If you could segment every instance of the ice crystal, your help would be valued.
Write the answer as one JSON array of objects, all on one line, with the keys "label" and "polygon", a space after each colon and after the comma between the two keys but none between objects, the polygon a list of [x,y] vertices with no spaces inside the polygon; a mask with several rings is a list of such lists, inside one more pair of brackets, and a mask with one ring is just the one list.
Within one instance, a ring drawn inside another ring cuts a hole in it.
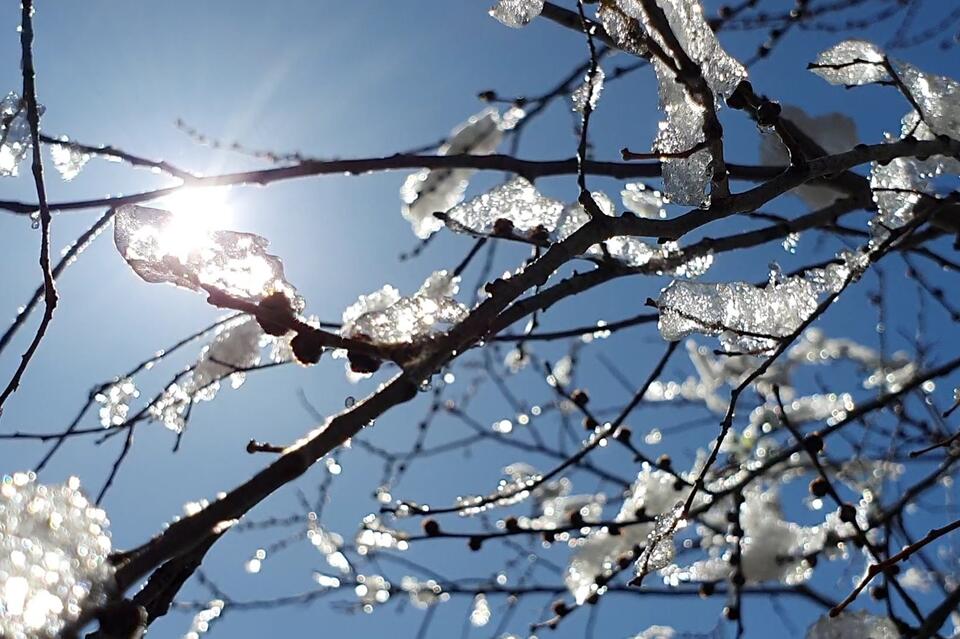
[{"label": "ice crystal", "polygon": [[477,233],[491,233],[497,219],[508,219],[518,231],[528,231],[542,225],[549,231],[555,228],[564,205],[558,201],[541,195],[530,181],[525,178],[518,176],[450,210],[447,217],[460,225]]},{"label": "ice crystal", "polygon": [[[808,136],[829,154],[834,154],[850,150],[858,143],[856,123],[848,116],[838,113],[829,113],[818,116],[811,116],[801,109],[786,104],[782,109],[781,116],[796,126],[800,131]],[[842,192],[827,185],[805,184],[792,191],[812,209],[819,209],[829,205],[842,196]],[[790,159],[788,151],[774,132],[770,132],[761,139],[760,151],[761,163],[768,165],[786,166]]]},{"label": "ice crystal", "polygon": [[644,183],[627,183],[621,193],[623,203],[626,208],[641,218],[662,219],[666,217],[666,213],[662,194],[658,191],[648,188]]},{"label": "ice crystal", "polygon": [[119,252],[140,278],[151,283],[164,282],[195,290],[210,288],[247,300],[257,301],[278,290],[293,298],[293,288],[285,281],[282,264],[279,258],[266,252],[268,241],[257,235],[231,231],[209,231],[196,226],[196,220],[163,210],[124,204],[115,217],[115,243]]},{"label": "ice crystal", "polygon": [[193,618],[190,629],[183,637],[183,639],[199,639],[199,636],[207,632],[214,621],[219,618],[225,606],[225,602],[220,599],[216,599],[209,602],[206,608],[197,613]]},{"label": "ice crystal", "polygon": [[851,86],[887,81],[891,78],[883,64],[885,57],[884,52],[871,43],[861,40],[845,40],[820,53],[810,67],[813,72],[832,84],[841,84]]},{"label": "ice crystal", "polygon": [[813,364],[820,364],[842,359],[850,360],[859,364],[869,372],[863,384],[865,389],[882,388],[889,393],[898,392],[913,379],[919,370],[918,364],[905,352],[897,352],[885,357],[880,352],[847,339],[828,338],[820,329],[810,329],[804,333],[803,337],[789,352],[790,360]]},{"label": "ice crystal", "polygon": [[[26,106],[17,93],[11,91],[0,103],[0,176],[17,176],[20,163],[32,145]],[[41,114],[43,107],[39,107]]]},{"label": "ice crystal", "polygon": [[[874,163],[870,175],[870,184],[879,214],[873,234],[883,236],[887,229],[901,228],[912,220],[915,206],[927,195],[934,195],[933,179],[942,174],[960,175],[960,161],[942,156],[934,156],[923,160],[912,157],[898,157],[885,164]],[[903,117],[901,138],[910,135],[923,140],[935,139],[935,135],[916,111],[910,111]],[[895,136],[887,135],[888,141],[893,141]]]},{"label": "ice crystal", "polygon": [[106,603],[108,595],[113,588],[113,568],[107,559],[112,548],[108,532],[109,522],[104,512],[89,502],[79,489],[79,480],[74,477],[59,485],[39,485],[33,473],[18,473],[3,476],[0,484],[0,636],[18,638],[59,636],[65,626]]},{"label": "ice crystal", "polygon": [[64,180],[69,181],[76,177],[92,156],[73,145],[69,144],[69,140],[65,138],[61,138],[62,144],[54,144],[50,146],[49,151],[54,165]]},{"label": "ice crystal", "polygon": [[[419,238],[426,238],[443,226],[442,222],[434,216],[434,212],[445,212],[462,200],[469,178],[474,172],[470,169],[425,169],[411,175],[405,180],[400,192],[404,206],[402,211],[404,218],[410,222],[414,232]],[[486,155],[494,152],[502,139],[503,131],[508,125],[502,121],[496,109],[490,107],[473,116],[451,132],[448,141],[438,149],[438,155],[456,155],[461,154]]]},{"label": "ice crystal", "polygon": [[139,397],[139,392],[133,380],[129,378],[123,378],[106,387],[95,396],[95,401],[100,405],[99,414],[101,425],[105,427],[116,426],[124,423],[129,413],[130,401]]},{"label": "ice crystal", "polygon": [[865,611],[844,612],[836,617],[825,615],[807,630],[806,639],[850,639],[854,637],[859,637],[873,639],[895,639],[901,636],[895,625],[889,618],[870,614]]},{"label": "ice crystal", "polygon": [[[783,407],[787,421],[791,424],[797,426],[810,422],[825,421],[829,424],[839,421],[845,418],[847,414],[855,408],[853,397],[848,393],[830,393],[805,396],[784,402]],[[778,403],[768,402],[754,409],[750,415],[748,428],[752,428],[757,433],[781,426],[783,422]]]},{"label": "ice crystal", "polygon": [[402,297],[394,287],[387,285],[374,293],[360,296],[357,301],[343,312],[341,333],[348,337],[362,336],[375,342],[393,344],[411,342],[425,337],[444,327],[452,326],[467,316],[468,308],[452,298],[458,290],[459,277],[454,277],[444,270],[431,274],[418,291],[410,297]]},{"label": "ice crystal", "polygon": [[[852,85],[880,82],[889,83],[894,82],[918,111],[911,111],[904,117],[901,138],[911,136],[923,140],[933,140],[937,135],[960,136],[960,83],[950,78],[928,74],[908,63],[887,59],[884,53],[874,45],[862,41],[853,40],[843,42],[822,53],[810,68],[830,82]],[[921,160],[913,157],[896,158],[886,164],[874,164],[871,172],[870,183],[879,214],[874,236],[884,237],[888,229],[901,227],[910,222],[916,205],[925,194],[934,194],[931,179],[942,173],[960,173],[960,164],[955,159],[937,156]]]},{"label": "ice crystal", "polygon": [[489,11],[489,14],[507,27],[518,28],[525,26],[540,14],[543,9],[544,4],[544,0],[498,0],[497,4]]},{"label": "ice crystal", "polygon": [[591,110],[596,109],[599,100],[604,87],[605,72],[598,65],[592,77],[589,72],[585,75],[583,83],[572,93],[571,98],[574,112],[583,113],[587,104],[589,97],[589,102]]}]

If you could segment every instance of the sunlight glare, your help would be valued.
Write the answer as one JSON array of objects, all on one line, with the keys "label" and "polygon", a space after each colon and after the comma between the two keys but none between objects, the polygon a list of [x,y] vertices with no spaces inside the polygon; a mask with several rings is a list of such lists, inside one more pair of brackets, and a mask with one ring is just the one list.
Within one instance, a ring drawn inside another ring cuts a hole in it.
[{"label": "sunlight glare", "polygon": [[181,257],[208,244],[210,232],[227,229],[232,218],[232,211],[228,202],[229,187],[210,187],[208,188],[184,188],[159,201],[158,205],[172,213],[172,221],[163,229],[162,240],[164,252]]}]

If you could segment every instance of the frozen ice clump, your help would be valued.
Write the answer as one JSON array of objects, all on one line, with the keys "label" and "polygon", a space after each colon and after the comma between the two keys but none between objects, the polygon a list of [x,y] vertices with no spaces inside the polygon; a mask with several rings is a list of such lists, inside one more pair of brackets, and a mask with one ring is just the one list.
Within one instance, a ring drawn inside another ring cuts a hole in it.
[{"label": "frozen ice clump", "polygon": [[518,231],[527,231],[542,226],[549,231],[554,229],[564,207],[562,202],[543,196],[528,179],[518,176],[450,210],[448,214],[449,219],[476,233],[492,233],[496,219],[508,219]]},{"label": "frozen ice clump", "polygon": [[388,285],[368,295],[363,295],[343,312],[341,333],[347,337],[363,337],[374,342],[389,344],[408,343],[429,335],[441,328],[451,326],[462,320],[468,313],[467,307],[453,299],[459,287],[459,277],[455,277],[442,269],[432,274],[415,294],[409,297],[401,297],[397,289]]},{"label": "frozen ice clump", "polygon": [[544,0],[498,0],[497,4],[489,11],[490,15],[507,27],[518,28],[525,26],[535,18],[542,12],[544,4]]},{"label": "frozen ice clump", "polygon": [[61,138],[63,144],[53,144],[48,148],[55,167],[65,181],[69,181],[76,177],[92,156],[73,145],[72,146],[66,138]]},{"label": "frozen ice clump", "polygon": [[193,290],[213,289],[249,301],[257,301],[275,292],[283,292],[293,299],[293,287],[285,280],[281,259],[266,252],[268,241],[258,235],[231,231],[211,231],[198,226],[195,217],[188,215],[177,215],[165,210],[129,205],[121,206],[115,218],[114,240],[120,254],[140,278],[151,283],[165,282]]},{"label": "frozen ice clump", "polygon": [[[402,215],[410,222],[414,232],[419,238],[426,238],[443,226],[442,222],[434,216],[434,212],[445,212],[461,201],[473,169],[424,169],[407,177],[399,192],[403,203]],[[503,131],[513,124],[506,117],[501,118],[496,108],[490,107],[473,116],[451,132],[447,142],[439,148],[437,153],[442,156],[463,154],[486,155],[494,152],[502,139]]]},{"label": "frozen ice clump", "polygon": [[810,67],[811,71],[832,84],[839,84],[853,86],[886,81],[891,79],[884,65],[885,55],[881,49],[869,42],[861,40],[845,40],[820,53]]},{"label": "frozen ice clump", "polygon": [[806,639],[851,639],[855,637],[874,639],[896,639],[901,636],[896,627],[889,618],[872,615],[864,611],[845,612],[835,617],[824,615],[814,625],[810,627],[806,635]]},{"label": "frozen ice clump", "polygon": [[114,569],[108,560],[111,548],[107,515],[88,501],[79,489],[80,481],[73,476],[62,485],[38,485],[34,473],[16,473],[2,476],[0,483],[0,625],[0,636],[18,638],[59,636],[66,625],[104,605],[114,587],[113,578]]},{"label": "frozen ice clump", "polygon": [[243,317],[222,325],[211,343],[204,347],[197,362],[192,369],[182,380],[172,383],[149,407],[150,416],[175,432],[181,432],[185,426],[187,412],[191,403],[210,401],[218,394],[221,380],[230,377],[233,388],[238,388],[245,380],[245,370],[255,366],[260,363],[262,330],[255,318]]}]

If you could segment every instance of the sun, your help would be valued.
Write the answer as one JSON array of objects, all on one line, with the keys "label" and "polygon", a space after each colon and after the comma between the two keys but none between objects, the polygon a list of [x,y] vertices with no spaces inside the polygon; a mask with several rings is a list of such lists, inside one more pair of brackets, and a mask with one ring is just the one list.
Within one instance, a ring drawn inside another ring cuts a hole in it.
[{"label": "sun", "polygon": [[229,228],[233,216],[229,201],[229,187],[189,187],[181,189],[158,201],[158,205],[172,214],[172,218],[163,231],[164,251],[172,255],[183,256],[209,243],[210,232]]}]

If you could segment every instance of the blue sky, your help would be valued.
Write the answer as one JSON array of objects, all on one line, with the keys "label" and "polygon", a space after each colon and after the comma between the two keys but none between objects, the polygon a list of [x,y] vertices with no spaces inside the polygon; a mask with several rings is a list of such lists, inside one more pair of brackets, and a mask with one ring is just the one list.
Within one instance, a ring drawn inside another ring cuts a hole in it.
[{"label": "blue sky", "polygon": [[[482,106],[474,96],[487,88],[505,95],[537,94],[551,87],[585,58],[581,37],[541,20],[519,32],[487,18],[485,2],[438,0],[270,3],[220,0],[124,3],[93,0],[82,3],[39,3],[35,52],[44,131],[93,144],[107,144],[209,175],[258,165],[245,157],[200,146],[173,125],[178,118],[213,138],[321,157],[380,156],[435,141]],[[261,233],[284,260],[287,276],[306,298],[309,312],[334,320],[357,296],[389,283],[411,293],[433,269],[454,266],[471,246],[469,240],[444,234],[416,260],[401,262],[395,257],[416,244],[397,197],[403,173],[353,177],[332,176],[230,191],[233,229]],[[133,451],[106,500],[117,548],[139,544],[193,500],[212,497],[246,479],[266,461],[243,451],[248,439],[291,442],[314,423],[297,398],[299,388],[324,415],[340,410],[347,397],[369,393],[375,381],[352,387],[344,379],[341,363],[325,360],[310,370],[292,366],[251,376],[240,391],[225,390],[214,404],[198,406],[179,452],[171,453],[174,437],[156,423],[139,426]],[[105,233],[62,278],[60,308],[38,355],[0,420],[0,430],[57,431],[68,423],[91,388],[219,316],[200,296],[168,286],[146,285],[125,266]],[[837,110],[854,114],[863,141],[880,141],[883,132],[897,130],[906,106],[894,92],[877,87],[845,92],[804,71],[806,63],[838,37],[818,32],[790,33],[775,56],[749,70],[756,90],[816,114]],[[288,636],[370,634],[414,635],[424,613],[410,608],[398,617],[393,605],[372,615],[342,613],[323,600],[308,607],[224,615],[214,636],[259,637],[279,630]],[[242,566],[256,548],[287,533],[227,535],[210,554],[207,572],[238,599],[295,593],[311,587],[311,572],[321,568],[322,558],[303,541],[267,560],[260,575],[248,575]],[[659,121],[653,75],[647,68],[607,87],[591,128],[596,158],[615,159],[622,146],[646,149]],[[480,446],[470,456],[439,457],[409,474],[395,495],[436,504],[450,503],[457,494],[491,490],[503,465],[523,459],[515,450]],[[722,603],[633,597],[601,605],[596,636],[620,638],[658,622],[700,632],[712,628]],[[631,316],[667,282],[660,278],[629,278],[548,312],[543,327],[560,328]],[[380,463],[357,450],[342,455],[344,474],[335,481],[323,525],[351,538],[362,515],[378,508],[371,495],[380,478]],[[0,215],[4,265],[0,312],[11,318],[40,281],[35,254],[40,235],[22,219]],[[65,184],[48,168],[51,201],[139,191],[168,183],[165,177],[94,159],[74,181]],[[839,245],[806,239],[796,257],[774,246],[719,260],[707,279],[764,279],[772,260],[791,271],[810,255],[828,257]],[[120,441],[95,446],[90,440],[70,442],[41,477],[48,482],[74,474],[94,493],[107,475]],[[519,155],[531,159],[570,157],[576,149],[569,104],[560,100],[527,131]],[[458,542],[442,541],[411,550],[410,556],[453,576],[491,574],[507,555],[500,548],[471,555]],[[664,348],[651,326],[620,333],[601,347],[637,384]],[[874,342],[876,317],[862,302],[877,280],[869,277],[820,323],[828,331]],[[424,397],[381,418],[365,438],[392,451],[409,448],[430,399]],[[20,89],[18,6],[5,2],[0,13],[0,92]],[[298,513],[297,488],[313,496],[324,471],[319,467],[254,511],[254,519]],[[756,162],[758,137],[753,124],[726,113],[728,160]],[[588,349],[581,372],[599,406],[627,398]],[[930,46],[898,54],[927,71],[947,74],[957,69],[957,53]],[[31,468],[44,450],[37,444],[4,442],[0,447],[0,472]],[[52,233],[56,251],[67,244],[100,214],[95,210],[57,215]],[[447,637],[462,632],[468,598],[441,606],[428,636]],[[709,426],[669,440],[661,448],[688,462],[692,451],[714,436]],[[889,325],[913,323],[917,298],[911,288],[891,293]],[[748,607],[748,637],[769,636],[769,623],[781,623],[767,602]],[[652,407],[637,414],[637,431],[700,413]],[[508,415],[493,393],[483,390],[472,414],[483,424]],[[529,374],[517,381],[516,394],[530,404],[550,400],[542,381]],[[746,58],[763,36],[737,31],[720,38],[733,54]],[[0,182],[0,198],[34,200],[32,182],[24,177]],[[179,636],[189,627],[189,615],[174,612],[150,630],[155,636]],[[550,599],[526,602],[507,629],[520,633]],[[0,359],[4,377],[12,370],[31,333],[24,330]],[[556,197],[572,198],[575,183],[567,177],[544,180],[537,187]],[[454,421],[442,418],[428,440],[436,444],[463,434]],[[636,471],[627,455],[605,450],[602,459],[627,477]],[[583,637],[587,614],[563,624],[557,637]],[[790,600],[788,616],[804,627],[813,609]],[[946,318],[931,311],[931,332],[949,345]],[[507,268],[525,257],[514,247],[500,250],[498,268]],[[788,196],[770,206],[776,213],[797,214],[803,206]],[[671,362],[668,377],[679,380],[690,368],[682,353]],[[497,182],[502,176],[488,173],[475,179],[471,193]],[[593,178],[590,185],[616,196],[620,183]],[[169,367],[144,384],[155,391],[173,372]],[[556,344],[537,352],[555,360],[565,347]],[[863,36],[883,43],[890,33],[882,27]],[[192,584],[184,598],[210,598]],[[830,382],[855,390],[855,380],[839,378]],[[494,600],[494,623],[498,621],[503,600]],[[902,274],[902,263],[890,263],[890,275]],[[467,274],[465,290],[475,282],[476,269]],[[492,624],[470,636],[490,636]],[[471,372],[457,373],[465,388]],[[606,70],[628,59],[611,58]],[[478,522],[452,523],[475,530]],[[893,345],[906,343],[890,330]],[[595,490],[587,478],[578,488]],[[827,578],[824,590],[840,588]],[[200,347],[187,347],[188,360]]]}]

